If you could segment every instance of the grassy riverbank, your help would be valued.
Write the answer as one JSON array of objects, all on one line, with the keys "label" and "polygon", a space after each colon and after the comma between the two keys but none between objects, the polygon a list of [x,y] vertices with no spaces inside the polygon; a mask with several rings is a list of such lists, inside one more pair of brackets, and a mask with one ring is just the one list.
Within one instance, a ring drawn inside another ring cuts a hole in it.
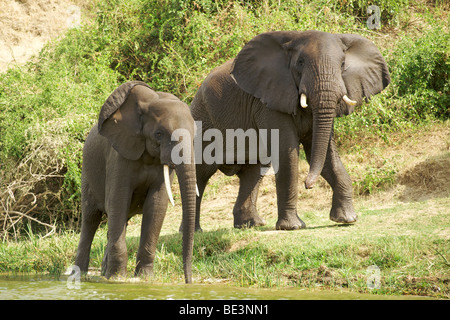
[{"label": "grassy riverbank", "polygon": [[[235,55],[246,42],[258,33],[274,30],[301,30],[314,29],[337,33],[358,33],[374,41],[388,62],[393,81],[388,88],[350,116],[336,119],[335,130],[340,155],[353,181],[358,223],[350,226],[337,225],[328,219],[332,193],[322,178],[312,190],[300,189],[298,197],[299,216],[307,223],[308,229],[292,232],[275,231],[276,213],[275,185],[272,176],[264,178],[260,190],[258,208],[267,225],[258,229],[236,230],[232,228],[232,207],[238,190],[237,178],[216,174],[206,190],[201,221],[204,232],[195,236],[194,281],[198,283],[223,282],[241,286],[272,287],[346,288],[361,292],[428,295],[449,298],[450,266],[450,183],[450,139],[449,26],[448,4],[441,1],[409,0],[350,0],[346,2],[330,0],[243,1],[175,1],[153,0],[112,1],[76,0],[82,15],[80,28],[71,29],[49,43],[25,65],[14,66],[0,76],[0,272],[40,272],[61,273],[73,263],[79,235],[81,151],[86,134],[96,120],[99,108],[114,88],[126,80],[144,80],[157,90],[172,92],[188,103],[210,70]],[[169,208],[159,243],[153,282],[183,282],[181,258],[181,238],[178,232],[182,204],[174,183],[176,206]],[[131,219],[128,229],[129,273],[133,272],[140,231],[140,217]],[[106,224],[96,234],[91,255],[91,265],[96,272],[100,267],[106,240]],[[367,6],[374,2],[380,6],[382,28],[374,31],[367,28]],[[369,267],[374,265],[380,269],[380,289],[370,290],[367,285]],[[301,151],[299,182],[304,181],[308,166]],[[1,20],[6,31],[8,20]]]},{"label": "grassy riverbank", "polygon": [[[447,178],[450,170],[450,123],[430,126],[397,137],[399,143],[383,147],[383,151],[379,151],[381,141],[369,145],[366,151],[388,155],[401,160],[394,161],[396,183],[382,191],[368,196],[360,195],[355,197],[355,207],[360,217],[355,225],[338,225],[328,219],[332,191],[323,180],[313,190],[300,190],[298,205],[301,218],[307,223],[307,229],[296,231],[275,231],[276,211],[273,177],[265,177],[260,189],[259,210],[268,225],[255,229],[239,230],[232,228],[232,205],[237,192],[237,179],[217,174],[208,188],[201,221],[204,232],[196,234],[194,256],[194,282],[199,283],[223,283],[246,287],[294,287],[344,289],[359,292],[400,295],[405,294],[450,298],[450,248],[449,244],[450,226],[450,184]],[[70,230],[44,238],[29,231],[27,238],[17,242],[10,241],[0,244],[0,271],[62,273],[73,263],[79,234]],[[182,283],[181,238],[177,228],[181,222],[179,192],[175,190],[176,206],[169,209],[159,242],[154,276],[150,281],[158,283]],[[140,231],[140,217],[135,217],[129,223],[127,237],[129,259],[128,270],[131,277],[134,269]],[[91,253],[91,265],[94,275],[99,273],[106,241],[106,224],[97,233]],[[366,283],[373,274],[367,270],[372,265],[380,269],[379,289],[370,289]],[[303,179],[307,172],[307,164],[302,159],[299,179]],[[421,140],[434,144],[425,153],[421,146]],[[342,156],[347,162],[359,154],[349,153]]]}]

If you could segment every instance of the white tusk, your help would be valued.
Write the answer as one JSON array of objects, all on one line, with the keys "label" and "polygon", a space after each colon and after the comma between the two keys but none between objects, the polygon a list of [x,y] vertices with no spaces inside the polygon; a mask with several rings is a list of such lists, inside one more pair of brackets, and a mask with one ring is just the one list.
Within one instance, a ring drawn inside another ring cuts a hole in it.
[{"label": "white tusk", "polygon": [[300,104],[302,108],[307,108],[308,104],[307,106],[306,100],[307,98],[305,94],[303,93],[302,92],[300,99]]},{"label": "white tusk", "polygon": [[[198,187],[196,183],[196,196],[199,197],[200,197]],[[195,153],[194,151],[193,158],[193,163],[195,166],[196,161],[195,163]],[[195,130],[197,130],[197,126],[194,122],[195,128]]]},{"label": "white tusk", "polygon": [[166,165],[164,165],[163,168],[164,177],[164,181],[166,189],[167,194],[172,205],[173,207],[174,205],[174,201],[171,190],[171,187],[169,175],[169,167]]},{"label": "white tusk", "polygon": [[357,103],[357,101],[349,99],[346,94],[345,96],[344,94],[343,99],[346,103],[347,104],[351,106],[355,106]]}]

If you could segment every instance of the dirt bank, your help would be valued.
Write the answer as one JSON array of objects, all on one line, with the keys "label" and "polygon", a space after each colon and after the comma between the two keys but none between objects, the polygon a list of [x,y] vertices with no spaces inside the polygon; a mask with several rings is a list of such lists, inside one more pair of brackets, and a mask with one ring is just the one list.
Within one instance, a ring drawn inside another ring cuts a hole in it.
[{"label": "dirt bank", "polygon": [[24,63],[41,50],[46,42],[62,34],[67,28],[75,26],[79,22],[80,12],[79,6],[75,5],[73,1],[61,0],[0,0],[0,72],[6,71],[11,65]]}]

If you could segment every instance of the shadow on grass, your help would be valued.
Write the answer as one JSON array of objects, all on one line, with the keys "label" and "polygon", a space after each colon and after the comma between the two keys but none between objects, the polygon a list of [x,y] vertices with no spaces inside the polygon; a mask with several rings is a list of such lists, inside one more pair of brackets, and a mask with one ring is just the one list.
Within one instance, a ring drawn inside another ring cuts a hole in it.
[{"label": "shadow on grass", "polygon": [[353,226],[355,224],[332,224],[328,225],[316,226],[310,227],[305,228],[311,230],[316,229],[333,228],[345,228]]},{"label": "shadow on grass", "polygon": [[287,232],[300,232],[303,230],[326,229],[324,228],[345,228],[355,225],[353,224],[338,224],[334,223],[334,224],[323,225],[308,227],[298,230],[276,230],[275,228],[266,226],[260,227],[255,228],[255,230],[262,232],[280,233]]}]

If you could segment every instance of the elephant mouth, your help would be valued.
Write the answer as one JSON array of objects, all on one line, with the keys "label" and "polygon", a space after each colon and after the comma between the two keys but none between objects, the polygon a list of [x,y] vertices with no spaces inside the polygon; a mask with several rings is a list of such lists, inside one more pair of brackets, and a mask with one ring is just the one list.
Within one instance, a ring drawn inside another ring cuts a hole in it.
[{"label": "elephant mouth", "polygon": [[[342,99],[347,105],[352,107],[356,106],[357,102],[357,101],[351,99],[346,95],[345,94],[342,98]],[[308,106],[307,101],[307,97],[305,93],[301,93],[300,98],[300,106],[303,108],[307,108]]]}]

